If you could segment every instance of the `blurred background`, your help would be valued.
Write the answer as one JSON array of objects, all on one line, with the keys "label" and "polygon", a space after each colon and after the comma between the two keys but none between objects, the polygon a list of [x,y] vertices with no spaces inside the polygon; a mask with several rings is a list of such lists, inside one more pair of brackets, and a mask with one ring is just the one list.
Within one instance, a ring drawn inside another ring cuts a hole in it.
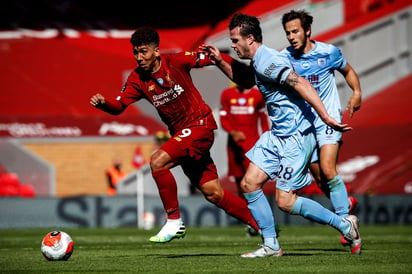
[{"label": "blurred background", "polygon": [[[409,0],[353,0],[283,1],[260,0],[212,1],[197,3],[190,1],[173,1],[162,5],[136,1],[15,0],[2,3],[0,16],[0,227],[85,226],[105,226],[142,225],[139,215],[142,211],[154,213],[158,224],[162,220],[162,212],[156,189],[146,162],[152,152],[167,135],[167,130],[151,106],[144,102],[138,102],[119,116],[111,116],[89,106],[89,97],[97,92],[114,97],[122,87],[125,78],[135,65],[129,43],[130,34],[139,26],[152,26],[159,31],[161,38],[160,46],[162,53],[196,49],[203,42],[214,44],[224,52],[232,54],[227,28],[230,17],[237,11],[254,15],[261,20],[265,44],[279,50],[288,45],[280,20],[283,13],[293,9],[306,9],[313,15],[312,38],[338,45],[359,75],[363,92],[362,109],[352,119],[344,112],[344,121],[355,129],[345,134],[339,162],[339,170],[350,191],[359,201],[358,215],[363,223],[389,223],[410,224],[412,220],[412,131],[411,92],[412,6]],[[191,189],[185,176],[178,168],[172,170],[177,178],[187,225],[226,225],[232,221],[217,210],[212,212],[219,218],[199,217],[209,204]],[[217,120],[220,92],[231,85],[228,80],[217,68],[192,69],[193,79],[207,102],[213,109]],[[236,193],[236,186],[227,176],[226,133],[219,129],[216,133],[216,142],[212,150],[224,187]],[[114,196],[107,192],[107,170],[115,163],[120,164],[125,175],[118,184],[118,191]],[[341,77],[337,75],[342,103],[345,107],[351,91]],[[140,177],[143,183],[142,197],[136,197]],[[315,196],[320,193],[312,187],[306,194]],[[265,188],[267,195],[272,196],[274,185]],[[280,222],[295,222],[293,220],[280,218]]]}]

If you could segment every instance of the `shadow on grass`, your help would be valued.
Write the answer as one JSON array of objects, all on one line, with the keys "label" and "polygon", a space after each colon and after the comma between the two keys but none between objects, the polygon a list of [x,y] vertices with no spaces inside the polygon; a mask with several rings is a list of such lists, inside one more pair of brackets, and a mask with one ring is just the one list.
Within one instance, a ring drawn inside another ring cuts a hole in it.
[{"label": "shadow on grass", "polygon": [[230,256],[234,256],[234,254],[207,254],[204,253],[200,254],[179,254],[169,255],[165,255],[153,254],[148,256],[156,256],[162,258],[176,258],[193,257],[213,257]]},{"label": "shadow on grass", "polygon": [[[234,257],[232,256],[239,257],[241,253],[237,254],[207,254],[203,253],[201,254],[183,254],[165,255],[153,254],[147,255],[147,254],[144,256],[155,256],[159,258],[169,258],[173,259],[174,258],[203,257],[224,257],[222,256],[230,257]],[[317,256],[320,254],[318,253],[305,253],[301,252],[303,253],[284,253],[282,257],[298,257],[313,256]],[[334,250],[332,250],[318,249],[321,251],[326,251],[324,252],[332,251]],[[307,251],[309,250],[304,250]]]},{"label": "shadow on grass", "polygon": [[346,253],[350,249],[346,250],[335,248],[328,248],[330,249],[322,248],[305,248],[300,249],[294,248],[293,250],[297,252],[303,251],[304,252],[312,252],[310,251],[317,252],[341,252]]}]

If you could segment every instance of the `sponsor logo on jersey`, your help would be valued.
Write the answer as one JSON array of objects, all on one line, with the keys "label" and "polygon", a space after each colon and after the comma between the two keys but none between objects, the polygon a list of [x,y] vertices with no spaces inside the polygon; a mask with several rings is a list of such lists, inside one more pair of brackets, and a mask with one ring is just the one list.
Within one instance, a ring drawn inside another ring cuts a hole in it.
[{"label": "sponsor logo on jersey", "polygon": [[305,61],[301,63],[301,67],[304,69],[306,69],[310,68],[310,62],[309,61]]},{"label": "sponsor logo on jersey", "polygon": [[255,110],[254,106],[246,106],[248,105],[242,106],[237,106],[235,105],[230,107],[230,113],[233,115],[240,115],[253,114]]},{"label": "sponsor logo on jersey", "polygon": [[157,107],[161,105],[165,104],[177,98],[184,90],[180,85],[175,85],[174,87],[160,94],[156,94],[152,96],[152,101],[154,106]]},{"label": "sponsor logo on jersey", "polygon": [[325,66],[326,66],[327,60],[326,62],[326,58],[320,58],[317,60],[318,66],[322,67]]},{"label": "sponsor logo on jersey", "polygon": [[239,104],[242,105],[246,104],[246,98],[239,98],[238,101]]}]

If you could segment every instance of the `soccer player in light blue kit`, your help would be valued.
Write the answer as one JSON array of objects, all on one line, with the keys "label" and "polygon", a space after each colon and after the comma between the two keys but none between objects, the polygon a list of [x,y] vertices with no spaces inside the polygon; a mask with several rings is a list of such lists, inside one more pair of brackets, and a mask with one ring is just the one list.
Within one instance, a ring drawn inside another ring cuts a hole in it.
[{"label": "soccer player in light blue kit", "polygon": [[[361,100],[361,89],[359,79],[355,71],[342,54],[339,48],[334,45],[311,40],[311,25],[313,21],[313,17],[303,10],[296,11],[292,10],[282,16],[282,24],[289,42],[291,45],[280,52],[287,55],[296,73],[308,80],[317,91],[328,112],[336,121],[341,122],[342,116],[341,104],[335,80],[335,70],[340,72],[344,76],[346,81],[353,91],[348,103],[347,108],[351,118],[355,111],[360,108]],[[316,129],[316,135],[319,147],[319,160],[310,164],[310,169],[313,176],[316,180],[320,189],[330,198],[335,213],[341,216],[347,216],[357,202],[353,196],[349,199],[346,187],[340,175],[338,174],[337,165],[339,151],[342,141],[342,133],[333,129],[327,125],[316,115],[315,125]],[[341,235],[341,244],[348,245],[347,241]]]},{"label": "soccer player in light blue kit", "polygon": [[346,131],[352,129],[346,125],[339,123],[328,114],[319,96],[309,82],[295,73],[292,69],[289,61],[286,56],[273,49],[266,47],[262,42],[263,38],[259,20],[256,17],[244,14],[235,14],[232,18],[229,25],[231,46],[237,54],[239,58],[251,60],[250,66],[239,61],[226,59],[215,46],[204,44],[203,49],[208,52],[214,59],[217,66],[233,81],[243,86],[250,87],[256,84],[265,99],[272,124],[271,130],[263,133],[252,149],[247,152],[247,156],[251,161],[246,173],[241,182],[241,188],[248,202],[248,206],[259,226],[263,240],[261,247],[255,251],[243,254],[240,257],[249,258],[276,256],[282,256],[283,252],[280,246],[275,229],[275,224],[273,212],[267,199],[263,192],[262,187],[268,180],[277,178],[276,191],[276,203],[280,209],[290,214],[298,215],[321,224],[327,224],[338,230],[352,246],[360,246],[356,255],[360,253],[361,240],[358,228],[358,220],[356,216],[351,215],[344,217],[337,215],[314,200],[298,196],[295,191],[311,183],[311,179],[308,169],[312,155],[316,148],[315,130],[313,124],[315,116],[311,109],[311,105],[326,124],[338,131]]}]

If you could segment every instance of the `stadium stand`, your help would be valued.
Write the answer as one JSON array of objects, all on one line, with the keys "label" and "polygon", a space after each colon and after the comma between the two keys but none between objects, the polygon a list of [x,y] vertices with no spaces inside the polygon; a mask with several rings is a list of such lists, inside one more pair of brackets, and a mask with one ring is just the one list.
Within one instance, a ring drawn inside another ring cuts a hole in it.
[{"label": "stadium stand", "polygon": [[[98,90],[107,94],[118,91],[128,71],[134,64],[127,49],[131,29],[144,24],[159,28],[162,38],[162,48],[167,51],[196,48],[199,43],[208,37],[227,31],[227,25],[230,15],[238,11],[262,16],[277,9],[310,2],[314,5],[327,5],[329,1],[273,1],[269,0],[249,1],[218,1],[219,11],[213,10],[210,4],[201,7],[174,1],[167,6],[168,12],[160,12],[161,20],[136,16],[137,10],[146,8],[139,2],[119,1],[115,6],[103,2],[96,6],[92,1],[28,1],[5,1],[0,12],[0,93],[0,138],[90,137],[149,136],[165,128],[158,120],[145,114],[139,107],[130,108],[120,117],[111,117],[89,107],[88,100],[91,94]],[[71,169],[63,172],[59,169],[67,165],[62,162],[61,151],[65,153],[66,161],[87,161],[86,157],[101,160],[94,150],[102,150],[110,154],[111,144],[81,144],[81,149],[88,157],[72,156],[73,144],[64,145],[51,156],[51,151],[60,144],[54,144],[47,147],[31,143],[24,146],[60,168],[55,172],[57,181],[67,180],[64,188],[56,188],[56,195],[99,194],[99,187],[89,192],[72,186],[86,181],[94,184],[100,179],[87,175],[75,178]],[[344,0],[345,24],[331,32],[321,36],[321,40],[329,40],[340,33],[352,31],[359,26],[359,21],[371,22],[371,13],[377,19],[394,6],[404,8],[411,4],[406,0],[366,1]],[[358,144],[352,149],[351,142],[358,143],[348,133],[341,158],[344,164],[357,156],[348,153],[368,147]],[[378,131],[379,126],[366,127],[356,124],[354,133]],[[357,193],[388,191],[383,188],[363,188],[359,187],[352,188]],[[133,141],[119,148],[128,157],[127,151],[133,152],[135,145]],[[370,172],[358,172],[356,181],[371,181],[366,176],[372,176]],[[407,175],[409,165],[396,166],[400,178]],[[86,171],[96,172],[106,167],[108,163],[102,162]],[[406,77],[396,89],[406,92],[404,88],[412,79]],[[365,113],[369,101],[365,101],[363,109],[355,121]],[[394,155],[385,154],[379,157],[394,158]],[[403,162],[410,163],[410,156]],[[396,123],[387,128],[400,126]],[[374,123],[379,122],[380,118],[375,118]],[[403,141],[404,146],[411,146]]]},{"label": "stadium stand", "polygon": [[117,0],[115,3],[110,1],[88,1],[66,0],[59,1],[49,0],[30,1],[20,0],[8,1],[2,5],[0,28],[4,29],[21,28],[37,29],[50,28],[70,28],[79,30],[92,29],[133,29],[143,25],[149,25],[158,28],[174,29],[184,27],[208,24],[212,24],[221,20],[250,1],[251,0],[234,0],[222,1],[212,0],[204,4],[196,4],[186,1],[173,1],[160,4],[156,12],[158,16],[153,16],[153,13],[146,13],[147,10],[153,11],[153,3],[149,2],[121,0]]},{"label": "stadium stand", "polygon": [[0,196],[6,196],[10,197],[17,196],[21,197],[30,198],[35,197],[35,191],[32,185],[28,184],[25,184],[21,183],[18,174],[8,172],[5,168],[1,166],[0,179]]},{"label": "stadium stand", "polygon": [[412,74],[401,79],[394,84],[365,100],[360,111],[356,114],[354,119],[350,119],[346,112],[343,119],[353,125],[354,130],[345,134],[343,147],[341,151],[339,168],[349,185],[352,192],[358,194],[411,194],[412,176],[412,127],[411,102],[412,96],[410,92],[412,88]]},{"label": "stadium stand", "polygon": [[354,0],[344,0],[345,4],[344,6],[345,16],[345,22],[349,22],[358,18],[359,17],[364,16],[371,12],[383,9],[390,6],[390,5],[395,3],[396,2],[401,2],[398,0],[368,0],[364,1]]}]

